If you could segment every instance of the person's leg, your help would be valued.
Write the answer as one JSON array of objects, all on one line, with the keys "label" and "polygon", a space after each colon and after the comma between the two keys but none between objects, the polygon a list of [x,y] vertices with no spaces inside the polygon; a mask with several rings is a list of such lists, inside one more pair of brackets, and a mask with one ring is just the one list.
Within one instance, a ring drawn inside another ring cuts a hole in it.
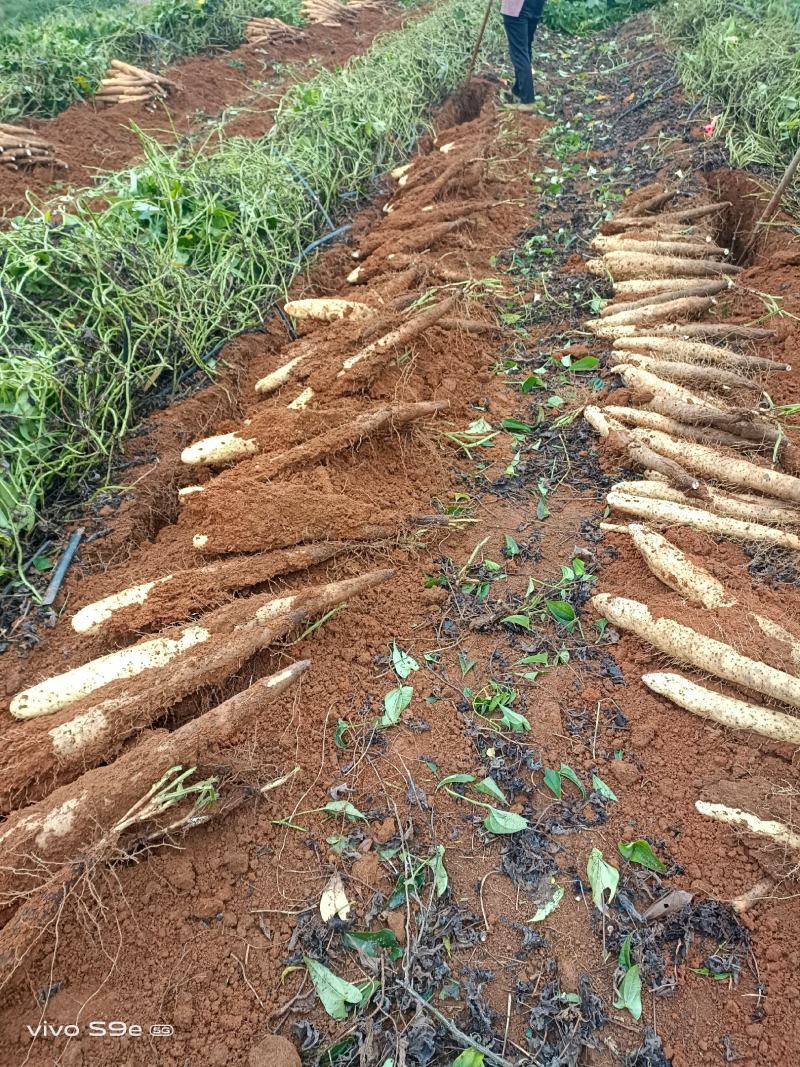
[{"label": "person's leg", "polygon": [[532,67],[533,44],[537,27],[539,22],[539,18],[529,18],[527,21],[528,24],[527,29],[528,61],[528,69],[531,73],[531,89],[532,99],[536,98],[533,84]]},{"label": "person's leg", "polygon": [[529,29],[528,24],[529,20],[522,17],[504,15],[503,19],[508,43],[510,58],[515,70],[515,83],[513,89],[514,94],[524,103],[532,103],[534,99],[528,40]]}]

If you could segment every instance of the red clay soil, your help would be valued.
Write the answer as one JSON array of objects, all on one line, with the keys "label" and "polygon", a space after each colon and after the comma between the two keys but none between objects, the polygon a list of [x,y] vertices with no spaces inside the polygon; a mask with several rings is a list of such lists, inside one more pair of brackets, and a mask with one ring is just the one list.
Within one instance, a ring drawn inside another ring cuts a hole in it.
[{"label": "red clay soil", "polygon": [[[219,626],[247,608],[247,601],[391,567],[395,574],[328,617],[227,668],[197,667],[205,684],[194,696],[153,706],[152,725],[173,731],[261,677],[300,659],[312,662],[303,678],[220,748],[198,751],[198,774],[219,777],[220,815],[144,850],[146,825],[117,843],[137,859],[110,864],[96,854],[113,775],[80,779],[80,772],[164,736],[147,730],[62,772],[54,801],[40,787],[31,738],[46,748],[49,730],[72,712],[2,726],[0,770],[6,783],[33,751],[32,771],[13,798],[16,824],[74,796],[85,786],[98,807],[98,828],[69,866],[44,837],[5,861],[30,883],[49,881],[48,897],[1,898],[0,963],[27,952],[3,991],[1,1064],[295,1066],[287,1047],[252,1053],[267,1034],[281,1034],[313,1064],[330,1041],[353,1034],[353,1063],[450,1064],[463,1046],[411,995],[416,991],[507,1062],[616,1063],[645,1043],[635,1064],[709,1065],[734,1059],[745,1067],[782,1067],[800,1060],[800,1042],[792,1026],[800,927],[790,858],[772,855],[695,812],[695,799],[739,799],[772,816],[788,817],[799,782],[788,747],[719,728],[673,708],[642,686],[640,675],[666,662],[635,637],[595,630],[587,596],[596,589],[627,595],[780,666],[789,666],[746,622],[752,607],[800,633],[800,581],[790,562],[773,553],[750,561],[740,547],[679,528],[669,537],[712,570],[743,601],[740,612],[694,611],[656,582],[623,534],[599,534],[604,491],[621,473],[584,424],[537,423],[538,402],[497,369],[516,360],[522,379],[576,332],[565,302],[547,299],[536,274],[505,273],[497,260],[522,232],[556,229],[524,172],[542,165],[541,119],[501,114],[483,83],[444,107],[438,140],[459,146],[446,156],[427,143],[387,215],[377,206],[357,216],[352,246],[330,250],[292,295],[354,296],[374,306],[384,326],[398,327],[420,309],[389,307],[399,292],[458,294],[461,318],[525,320],[525,332],[506,331],[501,341],[436,324],[350,385],[337,372],[364,344],[360,326],[309,324],[298,343],[273,324],[228,346],[220,383],[152,418],[129,452],[151,456],[133,493],[85,520],[92,532],[109,531],[86,547],[66,582],[59,621],[32,652],[9,652],[0,663],[4,697],[153,631],[153,615],[132,607],[110,636],[75,634],[68,621],[77,608],[137,583],[186,571],[163,619]],[[209,560],[192,542],[206,530],[231,564],[247,567],[247,553],[315,538],[351,538],[353,520],[386,526],[376,541],[351,542],[308,570],[207,597]],[[299,466],[259,478],[260,464],[367,409],[420,400],[447,400],[449,410]],[[800,314],[799,243],[779,234],[741,275],[742,286],[783,295],[785,312]],[[303,963],[305,955],[353,982],[377,977],[383,988],[354,1019],[336,1023],[322,1011]],[[574,557],[598,580],[569,586],[583,632],[531,614],[531,628],[513,622],[532,579],[551,596]],[[205,435],[242,428],[249,417],[262,454],[221,472],[181,465],[180,449]],[[414,270],[393,272],[388,250],[397,232],[432,237],[424,207],[469,209],[472,200],[486,206],[414,257]],[[492,777],[531,829],[503,837],[486,832],[484,795],[438,781],[454,772]],[[644,978],[641,1022],[612,1004],[617,955],[629,929]],[[594,906],[585,871],[592,847],[619,869],[622,894],[605,919]],[[340,930],[390,929],[408,955],[379,965],[342,943]],[[255,394],[254,383],[286,362],[309,339],[314,369],[267,398]],[[529,731],[498,729],[498,716],[471,698],[492,693],[491,680],[516,689],[513,710],[528,717]],[[563,780],[560,800],[544,784],[542,770],[564,763],[588,786],[594,773],[615,791],[617,802]],[[319,896],[338,871],[353,909],[347,921],[321,922]],[[621,858],[616,843],[646,837],[667,869],[660,877]],[[640,914],[668,889],[694,894],[673,920],[645,923]],[[727,903],[762,880],[765,870],[782,880],[738,921]],[[402,684],[414,688],[410,703],[395,726],[375,729],[387,694]],[[759,352],[779,358],[797,346],[797,321],[785,316]],[[450,889],[437,900],[428,868],[408,869],[443,844]],[[93,1038],[89,1024],[112,1018],[143,1027],[143,1036]],[[764,312],[759,299],[739,290],[722,306],[736,322]],[[309,383],[321,386],[305,417],[291,418],[285,408]],[[418,873],[421,884],[399,908],[386,906],[398,879]],[[547,282],[551,296],[583,276],[567,258]],[[566,892],[544,922],[530,924],[554,878]],[[769,384],[775,402],[796,396],[800,368]],[[492,427],[488,448],[456,435],[480,418]],[[79,1026],[78,1037],[30,1036],[42,1021]],[[128,688],[118,681],[80,702],[84,714]],[[419,667],[401,681],[391,662],[394,641]],[[602,355],[606,346],[578,332],[569,353]],[[345,284],[360,246],[365,254],[365,286]],[[561,390],[573,406],[592,393],[573,380]],[[346,800],[363,815],[352,818],[322,808]],[[199,482],[205,488],[178,506],[176,490]],[[453,279],[493,277],[501,284],[459,287]],[[432,515],[450,515],[451,527],[416,523]],[[175,1028],[169,1038],[147,1035],[154,1023]],[[603,107],[611,120],[623,107],[613,96]],[[257,787],[292,776],[263,796]]]},{"label": "red clay soil", "polygon": [[273,123],[273,111],[282,93],[296,80],[305,80],[317,69],[339,65],[352,56],[366,52],[377,34],[399,28],[409,17],[406,11],[387,6],[386,11],[361,10],[354,21],[331,27],[312,24],[304,28],[305,39],[269,47],[246,45],[222,54],[193,56],[164,71],[180,88],[164,102],[155,105],[135,104],[100,105],[91,100],[74,104],[53,119],[26,119],[26,124],[54,143],[57,156],[69,165],[67,171],[45,167],[15,173],[0,167],[0,219],[25,211],[29,196],[36,200],[92,184],[98,174],[123,168],[141,157],[141,145],[131,123],[161,143],[171,145],[208,126],[228,108],[236,108],[225,128],[225,136],[260,137]]}]

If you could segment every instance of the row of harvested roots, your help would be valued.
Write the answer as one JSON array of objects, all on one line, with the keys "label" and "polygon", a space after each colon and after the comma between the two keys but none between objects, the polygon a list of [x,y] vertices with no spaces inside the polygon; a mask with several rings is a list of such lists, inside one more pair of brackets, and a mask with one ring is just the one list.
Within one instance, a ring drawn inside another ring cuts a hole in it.
[{"label": "row of harvested roots", "polygon": [[[429,248],[454,228],[436,229],[429,221],[477,211],[468,191],[478,185],[478,163],[456,164],[446,161],[440,181],[428,181],[438,163],[420,164],[420,181],[403,189],[404,209],[382,221],[380,242],[369,236],[359,251],[364,263],[362,300],[297,301],[285,310],[310,329],[289,346],[291,360],[255,387],[264,404],[241,430],[187,446],[181,458],[207,480],[181,491],[177,530],[198,562],[187,570],[164,574],[81,608],[71,620],[75,631],[102,645],[125,645],[15,695],[10,713],[26,721],[0,761],[0,813],[8,816],[0,834],[5,863],[0,872],[0,907],[12,916],[0,933],[0,971],[9,977],[50,921],[77,878],[110,855],[123,856],[143,831],[140,817],[131,820],[130,811],[154,816],[148,789],[174,766],[193,765],[199,773],[223,774],[231,738],[245,736],[264,708],[298,678],[306,666],[299,663],[166,735],[151,728],[179,703],[211,686],[220,687],[255,656],[317,618],[392,577],[392,570],[374,570],[354,578],[282,593],[246,591],[346,554],[395,541],[404,528],[448,524],[447,515],[411,516],[339,494],[297,487],[281,480],[380,435],[396,435],[448,408],[448,402],[376,403],[368,395],[375,380],[433,326],[478,332],[492,328],[456,315],[470,279],[421,255],[392,261],[385,247]],[[211,810],[225,812],[243,789],[239,781],[225,803]],[[171,829],[182,820],[180,805],[168,815]],[[284,448],[275,451],[275,425],[281,425]],[[443,275],[453,290],[446,296],[436,287]],[[190,806],[183,826],[196,824],[196,812]],[[113,759],[134,736],[138,743]],[[421,223],[426,236],[413,236]]]},{"label": "row of harvested roots", "polygon": [[[702,320],[735,285],[740,268],[728,261],[728,250],[714,242],[712,224],[728,203],[692,203],[662,188],[643,199],[640,193],[592,244],[602,256],[589,262],[589,270],[611,279],[615,297],[587,327],[598,336],[614,341],[609,364],[628,390],[629,403],[585,408],[587,422],[644,477],[615,484],[605,498],[610,510],[636,520],[629,525],[603,523],[604,529],[627,533],[652,573],[691,605],[713,611],[717,627],[744,617],[782,667],[743,655],[725,641],[713,639],[669,617],[654,617],[646,603],[600,593],[593,604],[614,626],[633,632],[660,652],[707,675],[785,707],[768,707],[706,687],[697,680],[671,671],[644,674],[644,685],[679,707],[733,729],[749,731],[796,747],[800,742],[800,640],[777,621],[743,607],[711,573],[672,544],[656,529],[684,526],[747,543],[800,551],[800,458],[777,424],[756,407],[766,375],[788,372],[789,366],[758,354],[756,344],[773,336],[769,329]],[[789,870],[800,864],[800,838],[788,824],[715,800],[697,800],[697,809],[789,854]]]}]

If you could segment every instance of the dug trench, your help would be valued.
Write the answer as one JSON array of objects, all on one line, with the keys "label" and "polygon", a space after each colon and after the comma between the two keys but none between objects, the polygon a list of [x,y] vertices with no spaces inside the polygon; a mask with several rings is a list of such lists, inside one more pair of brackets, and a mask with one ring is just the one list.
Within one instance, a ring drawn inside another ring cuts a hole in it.
[{"label": "dug trench", "polygon": [[[691,134],[688,106],[669,85],[668,66],[643,19],[590,45],[544,38],[540,46],[554,120],[502,113],[489,83],[449,102],[406,173],[387,182],[387,194],[356,219],[351,244],[327,252],[292,295],[357,301],[362,317],[327,323],[299,319],[296,341],[279,318],[228,347],[222,380],[152,420],[130,450],[132,494],[110,498],[84,523],[96,534],[70,576],[56,627],[21,620],[2,666],[7,701],[35,683],[157,635],[189,644],[166,664],[108,684],[37,719],[8,719],[2,735],[4,986],[2,1062],[40,1064],[368,1064],[449,1065],[471,1043],[489,1063],[786,1064],[798,1059],[790,1018],[798,932],[790,854],[766,850],[696,811],[698,798],[758,808],[787,821],[798,783],[791,746],[748,732],[725,730],[662,701],[639,680],[666,661],[644,641],[602,621],[589,602],[595,591],[628,596],[788,670],[749,620],[755,609],[797,631],[798,577],[790,553],[744,547],[682,526],[667,532],[673,543],[708,567],[747,611],[701,611],[667,593],[624,533],[600,530],[610,485],[637,476],[618,442],[600,442],[580,411],[630,399],[609,363],[611,344],[585,327],[611,289],[588,270],[589,242],[632,191],[675,180],[691,202],[734,201],[716,223],[719,238],[738,229],[736,190],[750,205],[758,190]],[[772,315],[758,355],[789,363],[796,335],[797,242],[775,227],[713,311],[729,325]],[[174,763],[197,768],[190,781],[204,785],[160,810],[138,804]],[[181,450],[203,438],[231,434],[242,455],[223,467],[181,463]],[[170,574],[176,577],[91,616],[78,634],[69,623],[77,609]],[[114,1019],[143,1027],[143,1037],[92,1038],[89,1022]],[[774,405],[791,401],[797,371],[768,377]],[[596,853],[619,874],[616,894],[600,909],[593,899],[598,877],[613,878]],[[79,1026],[78,1038],[30,1037],[42,1021]],[[632,103],[612,68],[627,63],[642,96]],[[634,964],[641,979],[641,1017],[623,980]],[[301,663],[268,690],[253,683]],[[739,900],[770,875],[764,899]],[[153,1023],[175,1027],[170,1038],[146,1036]],[[14,704],[65,700],[59,689]]]}]

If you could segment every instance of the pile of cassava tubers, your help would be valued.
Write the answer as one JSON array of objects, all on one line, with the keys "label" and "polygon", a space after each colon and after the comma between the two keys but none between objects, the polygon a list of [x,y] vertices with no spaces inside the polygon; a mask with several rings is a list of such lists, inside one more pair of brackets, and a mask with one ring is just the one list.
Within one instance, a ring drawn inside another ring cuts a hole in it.
[{"label": "pile of cassava tubers", "polygon": [[[603,529],[627,533],[652,574],[694,608],[714,610],[718,626],[724,626],[725,613],[743,610],[723,584],[656,530],[682,525],[742,542],[800,551],[800,458],[777,423],[756,409],[765,375],[786,372],[790,366],[754,352],[755,343],[773,336],[770,330],[702,319],[732,286],[740,268],[728,262],[728,250],[715,242],[710,224],[728,203],[694,204],[678,200],[676,190],[662,190],[623,211],[592,244],[602,257],[588,261],[591,272],[611,278],[615,296],[587,326],[593,333],[614,343],[608,363],[628,391],[629,403],[584,408],[587,422],[642,475],[641,479],[618,482],[606,495],[609,509],[635,520],[631,524],[601,523]],[[614,626],[634,633],[664,655],[744,692],[734,697],[673,671],[647,673],[641,679],[650,690],[681,708],[731,729],[748,731],[793,746],[800,745],[800,640],[776,620],[746,610],[749,625],[775,643],[779,668],[745,656],[724,640],[713,639],[667,616],[654,617],[646,603],[602,593],[594,597],[594,606]],[[723,804],[699,800],[697,810],[795,855],[790,867],[797,867],[800,838],[786,824]],[[774,707],[755,702],[749,694],[778,704]]]},{"label": "pile of cassava tubers", "polygon": [[27,128],[4,123],[0,123],[0,165],[14,171],[24,168],[44,165],[67,170],[67,164],[56,156],[54,146],[35,132]]},{"label": "pile of cassava tubers", "polygon": [[[443,267],[424,253],[492,206],[491,201],[469,197],[463,176],[447,167],[443,179],[409,191],[410,209],[383,220],[384,235],[366,234],[360,248],[359,300],[331,297],[290,301],[283,310],[300,332],[274,370],[255,384],[256,406],[237,430],[189,443],[182,453],[188,483],[179,491],[178,530],[186,533],[184,567],[161,572],[153,555],[151,577],[79,607],[70,621],[89,649],[80,666],[29,685],[12,699],[9,712],[20,721],[12,745],[0,758],[0,815],[7,816],[0,833],[6,864],[0,875],[0,906],[16,911],[0,933],[0,972],[12,973],[75,883],[98,865],[135,854],[138,846],[225,813],[243,797],[257,796],[294,773],[278,764],[278,779],[268,787],[243,775],[231,754],[235,740],[249,740],[267,706],[293,686],[308,666],[304,661],[259,681],[205,712],[210,696],[226,685],[235,689],[237,672],[308,624],[389,580],[394,572],[380,568],[322,584],[306,583],[278,594],[271,583],[348,555],[378,551],[409,527],[458,524],[447,514],[415,516],[351,496],[285,481],[297,472],[389,437],[394,441],[449,409],[448,400],[391,401],[369,397],[372,386],[400,355],[413,356],[400,373],[410,373],[432,330],[492,334],[495,324],[459,314],[472,273]],[[185,766],[222,783],[219,800],[200,814],[189,803],[163,808],[161,782]],[[178,706],[182,724],[168,734],[157,727]],[[424,239],[415,240],[414,225],[424,225]],[[399,245],[395,260],[385,252]]]},{"label": "pile of cassava tubers", "polygon": [[245,27],[245,36],[249,45],[260,46],[279,43],[289,43],[304,39],[305,34],[301,27],[290,25],[275,17],[257,17],[248,21]]},{"label": "pile of cassava tubers", "polygon": [[96,101],[109,104],[128,103],[154,103],[164,100],[178,88],[174,82],[162,76],[123,62],[119,60],[112,60],[108,71],[95,96]]}]

